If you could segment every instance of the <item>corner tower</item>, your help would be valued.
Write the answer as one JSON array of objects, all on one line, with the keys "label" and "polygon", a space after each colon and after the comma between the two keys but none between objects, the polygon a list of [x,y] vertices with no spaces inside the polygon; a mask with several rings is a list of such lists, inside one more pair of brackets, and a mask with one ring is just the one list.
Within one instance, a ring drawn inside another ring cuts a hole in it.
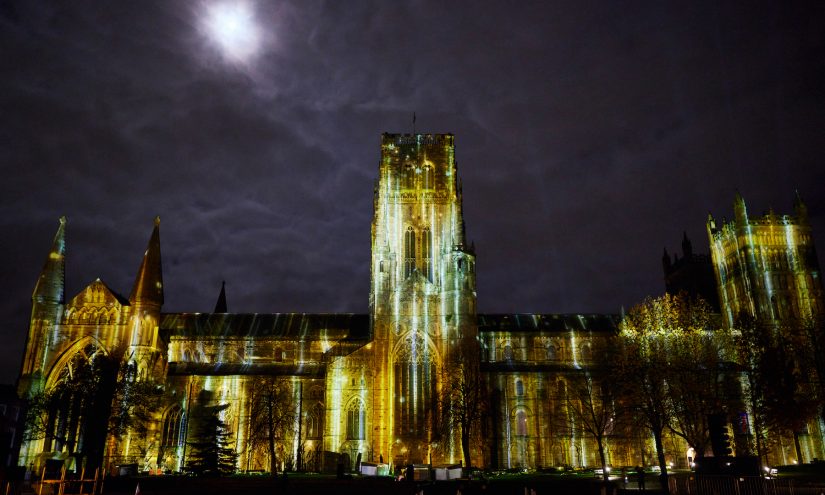
[{"label": "corner tower", "polygon": [[707,227],[720,304],[727,324],[731,327],[740,313],[776,322],[823,316],[825,312],[821,274],[806,207],[797,193],[794,200],[794,215],[777,214],[770,210],[762,216],[749,216],[743,197],[737,193],[734,203],[735,220],[718,225],[712,216],[708,216]]},{"label": "corner tower", "polygon": [[455,160],[454,138],[452,134],[382,134],[379,180],[375,188],[372,230],[371,286],[370,301],[378,376],[372,410],[374,431],[371,444],[396,464],[457,460],[461,458],[461,448],[450,437],[438,433],[440,377],[460,339],[476,336],[475,256],[465,241],[461,188]]}]

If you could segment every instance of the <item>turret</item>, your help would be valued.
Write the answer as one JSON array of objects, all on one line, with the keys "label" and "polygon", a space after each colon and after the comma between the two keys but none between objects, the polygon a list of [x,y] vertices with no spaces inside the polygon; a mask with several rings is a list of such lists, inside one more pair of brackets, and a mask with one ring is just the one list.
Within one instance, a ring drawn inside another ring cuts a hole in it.
[{"label": "turret", "polygon": [[65,233],[66,217],[62,216],[59,220],[59,226],[50,251],[33,292],[32,299],[33,304],[63,304],[65,300],[64,290],[65,282]]},{"label": "turret", "polygon": [[738,228],[748,224],[748,219],[747,210],[744,198],[737,192],[735,197],[734,204],[735,220]]},{"label": "turret", "polygon": [[161,262],[161,254],[159,236],[159,230],[160,218],[156,217],[154,221],[154,228],[146,250],[131,293],[129,299],[132,306],[147,306],[158,310],[164,303]]},{"label": "turret", "polygon": [[222,285],[213,313],[227,313],[227,303],[225,291],[225,281],[222,281]]},{"label": "turret", "polygon": [[692,258],[693,253],[692,252],[692,244],[687,235],[685,230],[683,233],[682,247],[683,255],[683,259],[688,259]]},{"label": "turret", "polygon": [[808,214],[807,207],[803,201],[797,189],[794,195],[794,201],[793,206],[795,214],[798,220],[802,224],[807,223],[808,219]]},{"label": "turret", "polygon": [[161,307],[164,301],[163,291],[159,229],[160,218],[156,217],[154,221],[154,228],[146,250],[129,299],[131,309],[130,334],[128,342],[129,346],[126,358],[136,364],[138,376],[142,379],[154,377],[158,371],[158,366],[165,366],[162,358],[166,353],[160,348],[162,344],[158,337],[158,329]]},{"label": "turret", "polygon": [[32,309],[29,332],[27,336],[24,359],[21,368],[18,393],[23,397],[37,390],[40,386],[37,382],[38,377],[42,378],[44,354],[47,350],[52,331],[60,322],[65,301],[65,234],[66,216],[59,218],[58,229],[40,275],[36,283],[32,296]]}]

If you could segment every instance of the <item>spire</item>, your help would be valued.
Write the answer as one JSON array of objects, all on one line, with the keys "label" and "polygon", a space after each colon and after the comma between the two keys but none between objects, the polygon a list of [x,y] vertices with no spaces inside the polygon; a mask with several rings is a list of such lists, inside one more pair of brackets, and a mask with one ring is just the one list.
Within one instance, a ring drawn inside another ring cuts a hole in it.
[{"label": "spire", "polygon": [[225,290],[225,281],[222,281],[222,285],[219,296],[215,305],[213,313],[227,313],[227,304]]},{"label": "spire", "polygon": [[666,246],[663,251],[662,262],[664,271],[667,276],[667,274],[671,266],[671,260],[668,252],[666,248]]},{"label": "spire", "polygon": [[53,244],[35,287],[32,297],[33,301],[44,301],[64,304],[65,266],[65,233],[66,217],[62,215],[59,219],[59,226],[53,241]]},{"label": "spire", "polygon": [[795,193],[793,207],[796,215],[800,221],[807,221],[808,216],[807,207],[803,201],[800,194],[798,190],[795,190]]},{"label": "spire", "polygon": [[740,225],[746,225],[748,222],[747,211],[745,201],[741,194],[737,191],[734,202],[735,221]]},{"label": "spire", "polygon": [[683,257],[686,259],[692,258],[692,244],[687,236],[686,231],[683,231],[683,238],[682,243]]},{"label": "spire", "polygon": [[163,290],[159,233],[160,216],[154,219],[154,228],[146,250],[129,299],[131,304],[139,303],[151,304],[159,306],[163,305]]}]

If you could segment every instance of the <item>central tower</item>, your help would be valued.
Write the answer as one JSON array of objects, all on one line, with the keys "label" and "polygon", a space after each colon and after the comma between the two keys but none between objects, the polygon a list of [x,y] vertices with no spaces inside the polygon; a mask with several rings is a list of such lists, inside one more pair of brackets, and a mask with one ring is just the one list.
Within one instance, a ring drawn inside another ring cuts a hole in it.
[{"label": "central tower", "polygon": [[458,179],[453,134],[382,134],[380,173],[375,189],[372,243],[370,308],[372,317],[376,357],[380,360],[374,412],[379,426],[373,441],[384,452],[389,452],[395,465],[422,462],[456,461],[461,458],[461,449],[453,437],[439,428],[442,413],[439,409],[440,379],[460,338],[476,335],[475,257],[466,244],[462,211],[461,185]]}]

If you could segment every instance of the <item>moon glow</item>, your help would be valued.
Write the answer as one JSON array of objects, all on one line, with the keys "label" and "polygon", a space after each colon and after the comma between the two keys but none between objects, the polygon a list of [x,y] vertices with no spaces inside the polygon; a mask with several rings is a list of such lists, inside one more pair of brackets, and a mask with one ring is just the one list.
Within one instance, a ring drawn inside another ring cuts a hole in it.
[{"label": "moon glow", "polygon": [[259,29],[255,22],[253,9],[246,1],[214,3],[208,6],[204,22],[207,34],[212,41],[221,51],[225,57],[237,62],[247,62],[257,53],[260,43],[260,36]]}]

